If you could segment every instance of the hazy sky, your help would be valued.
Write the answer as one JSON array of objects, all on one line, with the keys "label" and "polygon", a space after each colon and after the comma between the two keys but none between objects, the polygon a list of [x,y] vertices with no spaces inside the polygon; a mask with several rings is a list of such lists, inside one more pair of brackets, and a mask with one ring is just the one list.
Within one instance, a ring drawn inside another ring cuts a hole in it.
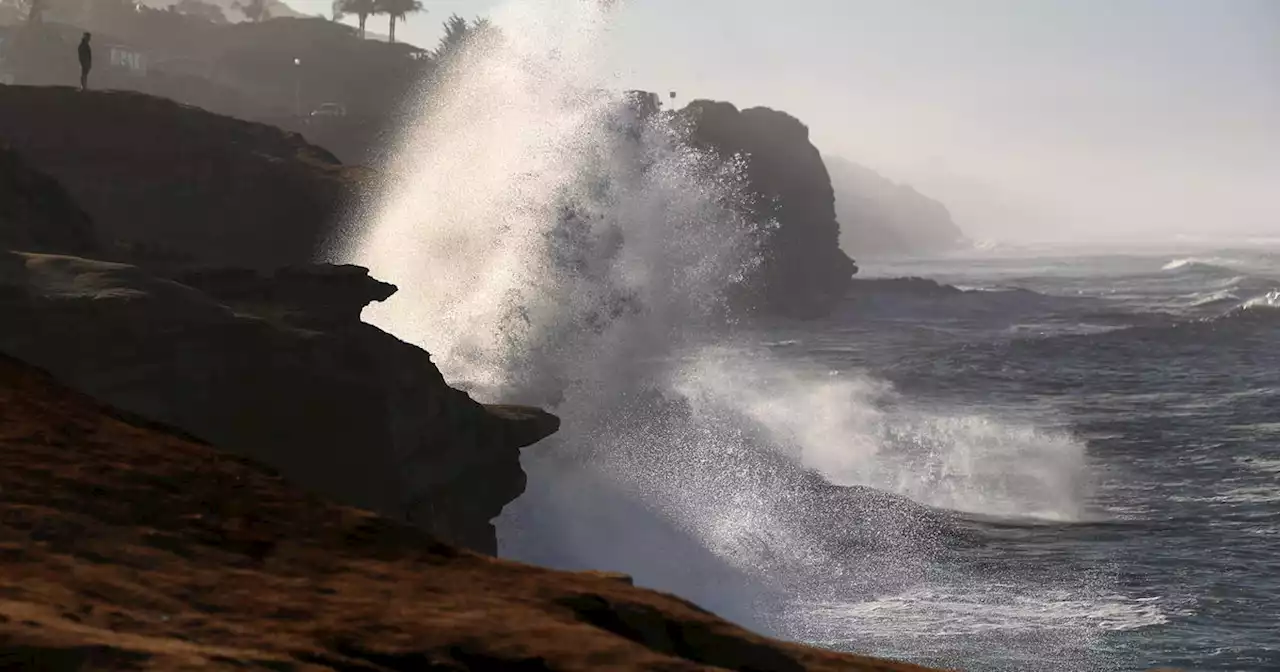
[{"label": "hazy sky", "polygon": [[[1280,236],[1280,0],[669,0],[629,0],[616,28],[611,62],[626,87],[679,91],[681,102],[696,96],[785,109],[809,124],[819,148],[865,164],[944,200],[974,237],[1054,238],[1223,233]],[[409,41],[434,46],[441,21],[450,14],[482,15],[504,0],[426,1],[430,14],[413,18],[401,31]],[[294,7],[317,12],[330,1],[292,0]]]}]

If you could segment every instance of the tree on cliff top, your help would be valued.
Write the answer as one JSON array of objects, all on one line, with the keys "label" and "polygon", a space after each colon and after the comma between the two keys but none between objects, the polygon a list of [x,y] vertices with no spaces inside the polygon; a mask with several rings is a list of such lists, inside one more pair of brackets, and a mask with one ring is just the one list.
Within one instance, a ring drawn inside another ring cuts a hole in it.
[{"label": "tree on cliff top", "polygon": [[421,0],[377,0],[376,4],[380,13],[386,13],[389,17],[389,41],[393,43],[396,41],[396,27],[397,21],[405,21],[408,14],[421,12],[425,11]]},{"label": "tree on cliff top", "polygon": [[366,35],[366,26],[368,17],[381,12],[378,0],[338,0],[336,8],[336,12],[356,15],[358,18],[358,26],[359,36],[363,39]]}]

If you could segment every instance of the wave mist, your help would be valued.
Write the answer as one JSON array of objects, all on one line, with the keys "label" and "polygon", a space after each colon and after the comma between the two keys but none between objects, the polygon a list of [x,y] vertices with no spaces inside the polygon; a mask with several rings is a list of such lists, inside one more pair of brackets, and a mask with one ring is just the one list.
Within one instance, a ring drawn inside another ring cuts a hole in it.
[{"label": "wave mist", "polygon": [[563,418],[561,434],[523,454],[529,489],[498,521],[502,555],[546,565],[628,571],[638,583],[680,594],[736,620],[779,633],[797,633],[786,605],[801,600],[859,600],[924,584],[948,537],[936,508],[1070,520],[1081,516],[1083,447],[1075,440],[968,414],[937,415],[894,398],[887,385],[856,376],[834,377],[771,358],[726,317],[724,296],[757,265],[762,226],[741,216],[748,199],[740,164],[721,162],[686,146],[668,123],[640,123],[600,71],[614,4],[565,0],[515,0],[492,15],[500,33],[474,41],[419,106],[418,121],[403,139],[380,198],[371,203],[342,256],[401,288],[389,302],[368,308],[364,319],[429,350],[447,378],[484,401],[525,402],[549,407]]}]

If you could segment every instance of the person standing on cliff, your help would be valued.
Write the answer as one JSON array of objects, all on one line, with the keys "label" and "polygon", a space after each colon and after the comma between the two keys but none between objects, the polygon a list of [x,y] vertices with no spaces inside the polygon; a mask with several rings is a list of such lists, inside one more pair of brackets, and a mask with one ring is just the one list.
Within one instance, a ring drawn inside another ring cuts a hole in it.
[{"label": "person standing on cliff", "polygon": [[93,57],[90,42],[91,38],[91,34],[86,32],[83,36],[78,49],[79,60],[81,67],[81,85],[82,91],[87,90],[88,80],[89,74],[92,68]]}]

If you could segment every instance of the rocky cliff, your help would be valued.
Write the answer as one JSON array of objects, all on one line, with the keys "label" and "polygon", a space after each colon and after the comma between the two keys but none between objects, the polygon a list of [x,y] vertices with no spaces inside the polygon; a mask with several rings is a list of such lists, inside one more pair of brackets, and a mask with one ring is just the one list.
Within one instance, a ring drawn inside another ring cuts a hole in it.
[{"label": "rocky cliff", "polygon": [[408,526],[304,494],[273,472],[152,423],[112,409],[64,387],[44,373],[0,355],[0,576],[0,668],[20,670],[332,670],[370,672],[421,670],[601,670],[912,671],[924,668],[811,649],[752,635],[676,598],[632,587],[626,577],[555,572],[482,557],[435,542]]},{"label": "rocky cliff", "polygon": [[946,206],[906,185],[893,182],[870,169],[839,157],[827,156],[825,160],[830,173],[836,199],[835,208],[841,223],[840,243],[843,249],[860,257],[880,257],[935,253],[953,250],[965,244],[965,235],[954,221]]},{"label": "rocky cliff", "polygon": [[[56,181],[31,169],[12,151],[0,155],[0,351],[50,369],[74,387],[121,408],[163,421],[200,438],[233,447],[278,469],[303,486],[342,501],[415,523],[439,538],[485,552],[497,551],[491,520],[525,488],[518,451],[557,431],[558,419],[533,408],[484,407],[447,385],[427,354],[359,320],[368,302],[386,300],[397,288],[370,278],[365,268],[302,264],[267,271],[169,263],[141,267],[55,253],[91,253],[96,249],[93,223]],[[130,189],[140,178],[106,170],[97,176],[101,193]],[[10,252],[6,248],[54,253]],[[257,146],[239,150],[252,155]]]},{"label": "rocky cliff", "polygon": [[124,251],[229,265],[267,268],[309,262],[338,225],[348,203],[357,196],[364,172],[343,166],[327,152],[279,129],[212,114],[159,98],[128,92],[80,92],[69,88],[0,86],[0,143],[6,143],[36,169],[59,182],[94,222],[98,239],[114,256]]},{"label": "rocky cliff", "polygon": [[248,271],[204,270],[176,271],[165,279],[133,266],[62,256],[0,252],[0,350],[48,369],[76,388],[126,410],[162,421],[216,444],[230,446],[281,471],[302,486],[338,500],[412,522],[446,540],[489,553],[497,552],[491,520],[525,488],[518,450],[554,433],[559,421],[536,409],[482,406],[446,384],[428,354],[358,320],[364,304],[388,297],[396,288],[369,278],[361,268],[317,266],[283,269],[269,275]]},{"label": "rocky cliff", "polygon": [[757,279],[759,307],[773,313],[801,317],[825,315],[844,294],[858,268],[839,246],[840,225],[837,219],[831,181],[819,150],[810,141],[808,128],[791,115],[766,108],[739,109],[728,103],[701,100],[692,102],[676,116],[689,125],[691,141],[726,156],[741,155],[747,158],[747,178],[760,200],[755,206],[757,218],[778,222],[764,243],[765,257]]}]

